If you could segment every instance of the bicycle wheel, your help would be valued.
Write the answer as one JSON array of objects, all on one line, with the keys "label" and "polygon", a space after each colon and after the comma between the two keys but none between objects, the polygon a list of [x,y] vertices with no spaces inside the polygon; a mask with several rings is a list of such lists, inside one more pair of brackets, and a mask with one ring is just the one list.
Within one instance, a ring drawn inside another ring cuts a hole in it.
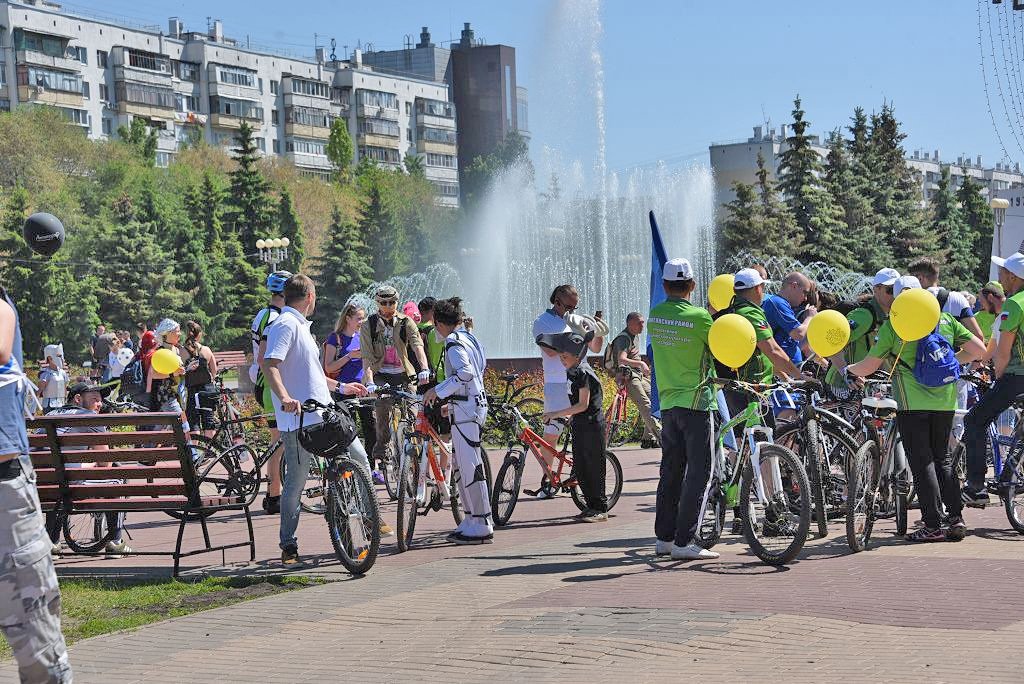
[{"label": "bicycle wheel", "polygon": [[397,493],[397,528],[396,532],[398,549],[401,553],[410,549],[417,519],[418,510],[417,493],[420,471],[420,449],[423,447],[408,441],[396,479]]},{"label": "bicycle wheel", "polygon": [[464,518],[464,510],[461,504],[459,487],[461,480],[461,472],[456,463],[453,463],[449,486],[449,507],[454,519],[456,525],[461,524]]},{"label": "bicycle wheel", "polygon": [[399,421],[397,429],[393,430],[392,434],[383,456],[383,461],[380,465],[386,489],[391,500],[397,500],[399,492],[399,475],[406,423]]},{"label": "bicycle wheel", "polygon": [[118,513],[110,512],[91,512],[89,513],[77,513],[63,516],[62,526],[65,540],[72,551],[79,553],[90,553],[102,550],[108,542],[114,541],[117,531],[117,523]]},{"label": "bicycle wheel", "polygon": [[[1001,480],[1005,485],[1005,495],[1002,496],[1007,517],[1012,528],[1020,534],[1024,534],[1024,463],[1021,459],[1020,450],[1015,448],[1008,461],[1004,464],[1004,471],[1001,475]],[[1012,472],[1007,476],[1005,469],[1013,467]]]},{"label": "bicycle wheel", "polygon": [[[324,459],[318,455],[312,454],[310,460],[309,466],[300,496],[300,507],[302,512],[324,515],[326,508],[324,498]],[[282,484],[286,482],[287,459],[282,457],[280,467],[281,478]]]},{"label": "bicycle wheel", "polygon": [[375,491],[369,476],[360,466],[348,461],[342,461],[328,470],[331,474],[327,482],[326,520],[333,547],[340,562],[351,574],[364,574],[374,565],[379,548],[380,538],[380,512]]},{"label": "bicycle wheel", "polygon": [[804,437],[806,448],[802,459],[811,489],[814,507],[814,513],[819,537],[823,538],[828,536],[828,527],[825,507],[826,493],[822,483],[822,463],[825,457],[821,452],[821,440],[818,433],[819,425],[816,419],[807,420],[804,432]]},{"label": "bicycle wheel", "polygon": [[525,466],[525,452],[520,450],[510,450],[506,455],[503,463],[498,472],[496,483],[491,495],[491,505],[493,521],[495,526],[503,526],[508,523],[517,504],[520,492],[522,474]]},{"label": "bicycle wheel", "polygon": [[810,522],[811,496],[807,475],[797,456],[790,450],[780,445],[767,443],[760,445],[757,485],[751,459],[745,463],[741,493],[741,507],[745,507],[744,532],[752,551],[764,562],[771,565],[784,565],[794,560],[806,541]]},{"label": "bicycle wheel", "polygon": [[[621,465],[614,453],[607,449],[604,456],[606,460],[605,493],[607,500],[607,511],[611,511],[617,502],[621,494],[623,478]],[[570,493],[574,502],[581,511],[586,510],[587,506],[580,486],[577,484],[570,489]]]},{"label": "bicycle wheel", "polygon": [[817,419],[817,434],[820,438],[819,449],[813,450],[805,447],[805,431],[799,422],[784,424],[775,433],[774,443],[783,445],[798,455],[804,464],[813,491],[817,492],[808,463],[811,453],[817,452],[821,461],[819,478],[821,498],[825,511],[822,517],[826,520],[841,518],[845,519],[847,512],[848,487],[847,473],[858,447],[857,443],[834,425]]},{"label": "bicycle wheel", "polygon": [[705,506],[693,542],[706,549],[712,548],[720,539],[725,524],[726,506],[725,494],[720,482],[715,477],[710,484],[707,503]]},{"label": "bicycle wheel", "polygon": [[[242,496],[246,478],[241,469],[238,459],[239,453],[235,451],[220,452],[209,439],[199,436],[193,436],[191,446],[199,489],[199,497]],[[212,512],[185,512],[166,510],[166,515],[179,520],[195,521],[211,516]]]},{"label": "bicycle wheel", "polygon": [[489,457],[487,452],[481,443],[479,450],[487,485],[488,495],[488,499],[490,498],[490,494],[494,489],[494,481]]},{"label": "bicycle wheel", "polygon": [[848,544],[855,553],[867,549],[875,518],[875,503],[879,473],[879,457],[877,445],[873,440],[867,440],[857,451],[850,466],[847,479],[849,490],[847,501],[846,532]]}]

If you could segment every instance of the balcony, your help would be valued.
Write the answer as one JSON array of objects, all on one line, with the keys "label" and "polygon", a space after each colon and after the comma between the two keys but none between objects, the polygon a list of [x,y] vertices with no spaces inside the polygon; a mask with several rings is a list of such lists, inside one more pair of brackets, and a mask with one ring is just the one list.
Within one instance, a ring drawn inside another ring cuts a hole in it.
[{"label": "balcony", "polygon": [[360,104],[357,109],[357,116],[363,118],[377,118],[392,121],[399,121],[399,109],[391,109],[379,106]]},{"label": "balcony", "polygon": [[20,102],[30,102],[65,107],[82,108],[84,104],[83,94],[60,91],[34,86],[19,85],[18,90],[18,98]]},{"label": "balcony", "polygon": [[421,126],[451,130],[456,130],[456,121],[452,118],[441,117],[421,112],[417,114],[416,123]]},{"label": "balcony", "polygon": [[134,116],[150,119],[157,119],[167,121],[173,121],[175,112],[173,106],[166,107],[155,104],[130,102],[122,99],[117,102],[116,111],[122,115],[130,114]]},{"label": "balcony", "polygon": [[75,59],[70,59],[64,56],[52,56],[39,51],[25,49],[16,51],[16,62],[19,64],[27,64],[50,67],[62,70],[69,71],[78,72],[82,64]]},{"label": "balcony", "polygon": [[322,127],[299,123],[285,122],[285,134],[290,137],[311,138],[316,139],[327,140],[330,135],[330,129]]},{"label": "balcony", "polygon": [[454,143],[446,143],[420,139],[417,142],[417,152],[421,154],[430,153],[435,153],[453,155],[457,155],[457,145]]},{"label": "balcony", "polygon": [[400,149],[401,145],[400,138],[383,135],[368,133],[357,133],[357,144],[361,146],[384,147],[394,149]]},{"label": "balcony", "polygon": [[333,170],[333,166],[330,161],[326,156],[296,152],[285,152],[283,156],[298,167],[303,168],[308,168],[320,170]]},{"label": "balcony", "polygon": [[211,126],[220,128],[239,129],[245,119],[240,116],[217,113],[212,113],[209,118]]}]

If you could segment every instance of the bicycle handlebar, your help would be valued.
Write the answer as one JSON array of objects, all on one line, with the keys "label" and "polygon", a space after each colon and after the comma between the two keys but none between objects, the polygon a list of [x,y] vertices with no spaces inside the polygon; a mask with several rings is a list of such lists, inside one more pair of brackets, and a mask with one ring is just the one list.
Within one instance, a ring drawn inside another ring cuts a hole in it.
[{"label": "bicycle handlebar", "polygon": [[749,392],[759,394],[767,393],[777,389],[812,390],[819,389],[823,386],[819,380],[811,379],[784,381],[769,383],[751,383],[735,379],[721,378],[710,378],[711,383],[732,391]]}]

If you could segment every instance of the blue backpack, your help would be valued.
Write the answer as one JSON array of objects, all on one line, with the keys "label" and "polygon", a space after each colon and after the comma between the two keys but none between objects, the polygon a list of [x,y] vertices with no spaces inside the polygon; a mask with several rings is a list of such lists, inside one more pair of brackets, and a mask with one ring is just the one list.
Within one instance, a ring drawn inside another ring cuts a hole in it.
[{"label": "blue backpack", "polygon": [[955,351],[949,341],[939,333],[939,329],[937,325],[934,331],[918,342],[914,366],[912,370],[915,380],[920,384],[927,387],[941,387],[955,382],[960,378],[961,370],[959,362],[955,359]]}]

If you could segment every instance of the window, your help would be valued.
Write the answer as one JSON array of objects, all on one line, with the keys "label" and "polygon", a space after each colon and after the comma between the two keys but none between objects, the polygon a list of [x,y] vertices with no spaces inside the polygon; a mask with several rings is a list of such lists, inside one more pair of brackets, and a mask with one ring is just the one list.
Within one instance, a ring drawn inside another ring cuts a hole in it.
[{"label": "window", "polygon": [[385,163],[396,164],[400,163],[400,155],[397,149],[388,148],[373,146],[359,146],[359,158],[367,157],[381,163]]},{"label": "window", "polygon": [[169,166],[172,157],[172,153],[164,151],[157,151],[155,165],[158,167],[165,168]]},{"label": "window", "polygon": [[398,110],[398,100],[396,94],[387,92],[368,90],[357,90],[357,101],[359,105],[378,107]]},{"label": "window", "polygon": [[199,73],[200,65],[195,63],[178,61],[172,61],[174,76],[183,81],[197,82],[201,79]]},{"label": "window", "polygon": [[72,48],[75,52],[76,57],[75,58],[83,64],[88,64],[88,51],[86,47],[79,46]]},{"label": "window", "polygon": [[396,138],[400,138],[400,128],[397,122],[382,119],[364,118],[358,119],[358,132],[363,134],[378,135]]},{"label": "window", "polygon": [[101,50],[96,50],[97,60],[97,65],[103,68],[106,68],[108,64],[108,52]]},{"label": "window", "polygon": [[418,139],[428,141],[456,145],[456,131],[448,129],[435,128],[429,127],[418,127]]},{"label": "window", "polygon": [[10,112],[11,108],[11,104],[9,99],[0,99],[0,111],[5,112]]},{"label": "window", "polygon": [[412,103],[407,101],[405,103],[405,111],[406,115],[411,115],[412,111]]},{"label": "window", "polygon": [[457,183],[441,182],[432,182],[435,192],[438,196],[449,197],[459,197],[459,187]]},{"label": "window", "polygon": [[411,143],[413,142],[412,129],[407,127],[406,132],[406,138],[407,142]]},{"label": "window", "polygon": [[453,104],[445,101],[421,99],[417,99],[417,111],[422,114],[433,116],[449,118],[454,118],[455,113]]},{"label": "window", "polygon": [[291,79],[291,92],[293,93],[325,98],[330,97],[330,86],[323,82],[294,78]]},{"label": "window", "polygon": [[0,87],[6,87],[7,83],[6,78],[6,64],[0,60]]},{"label": "window", "polygon": [[432,153],[428,153],[426,156],[426,165],[430,166],[448,168],[457,168],[457,161],[455,155],[448,155]]},{"label": "window", "polygon": [[174,93],[171,89],[131,82],[117,82],[116,87],[116,96],[118,100],[168,109],[173,109],[175,105]]},{"label": "window", "polygon": [[331,124],[331,119],[329,111],[311,108],[301,107],[290,107],[286,109],[286,121],[289,123],[324,128],[329,128]]},{"label": "window", "polygon": [[299,139],[290,139],[286,141],[286,148],[287,152],[320,156],[326,156],[326,142]]},{"label": "window", "polygon": [[88,82],[82,81],[82,94],[84,99],[90,99],[91,95],[90,89],[90,85]]},{"label": "window", "polygon": [[176,111],[186,113],[199,111],[199,104],[197,96],[175,93],[175,99]]},{"label": "window", "polygon": [[214,96],[210,96],[210,114],[219,114],[262,121],[264,114],[263,108],[256,102],[244,100],[239,100]]},{"label": "window", "polygon": [[279,85],[278,81],[274,80],[270,80],[270,89],[272,94],[277,95],[279,91]]},{"label": "window", "polygon": [[109,118],[103,118],[101,123],[102,129],[102,133],[105,135],[112,135],[112,120]]},{"label": "window", "polygon": [[280,154],[280,149],[279,140],[275,139],[272,142],[272,149],[274,154]]},{"label": "window", "polygon": [[62,39],[41,34],[29,32],[17,27],[14,32],[14,39],[16,50],[26,50],[40,52],[52,57],[66,58],[65,47],[67,44],[67,39]]},{"label": "window", "polygon": [[262,152],[266,153],[266,143],[265,138],[261,137],[256,137],[255,140],[258,149]]},{"label": "window", "polygon": [[59,110],[62,114],[69,122],[74,124],[88,127],[89,123],[89,115],[87,111],[78,109],[61,107]]},{"label": "window", "polygon": [[258,88],[261,95],[264,91],[263,86],[263,80],[262,78],[258,78]]},{"label": "window", "polygon": [[278,110],[275,109],[271,111],[271,122],[274,126],[278,124]]},{"label": "window", "polygon": [[18,85],[25,86],[33,86],[44,89],[79,94],[83,94],[83,81],[78,74],[58,71],[32,66],[18,66]]},{"label": "window", "polygon": [[162,73],[171,74],[171,66],[170,59],[162,55],[135,50],[126,50],[126,59],[127,65],[136,68]]},{"label": "window", "polygon": [[240,68],[217,65],[217,80],[222,83],[230,84],[249,87],[255,87],[256,79],[254,72]]}]

